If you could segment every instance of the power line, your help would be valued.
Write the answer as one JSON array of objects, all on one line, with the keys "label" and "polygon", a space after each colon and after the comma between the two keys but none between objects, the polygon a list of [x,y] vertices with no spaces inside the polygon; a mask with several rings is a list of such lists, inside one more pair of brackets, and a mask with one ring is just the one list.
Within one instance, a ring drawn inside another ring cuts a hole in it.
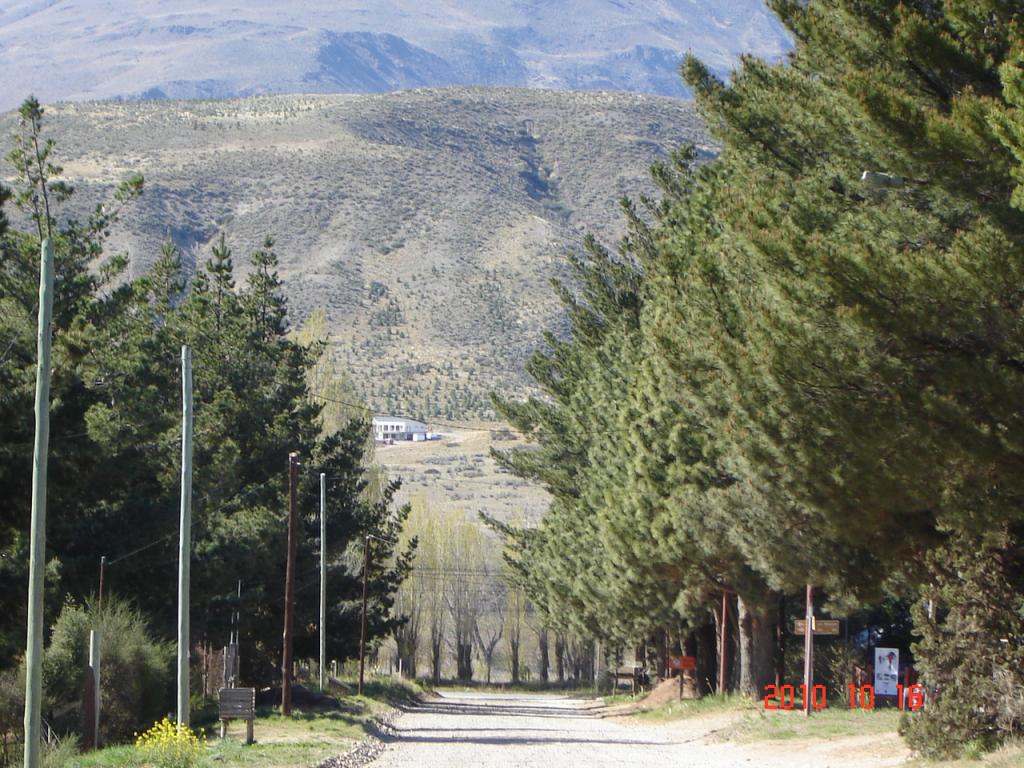
[{"label": "power line", "polygon": [[176,532],[170,533],[156,540],[142,546],[128,553],[106,563],[107,567],[112,566],[124,560],[134,556],[172,538]]}]

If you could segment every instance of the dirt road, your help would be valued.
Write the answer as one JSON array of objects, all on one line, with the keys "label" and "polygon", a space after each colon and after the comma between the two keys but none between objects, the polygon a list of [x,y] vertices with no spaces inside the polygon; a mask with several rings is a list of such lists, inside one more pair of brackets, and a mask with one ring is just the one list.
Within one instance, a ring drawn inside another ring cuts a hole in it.
[{"label": "dirt road", "polygon": [[593,768],[636,765],[648,768],[734,768],[747,765],[783,768],[820,767],[881,768],[900,764],[904,759],[870,740],[847,739],[842,743],[729,744],[709,742],[708,736],[724,723],[711,717],[658,725],[640,725],[621,719],[603,717],[593,709],[593,702],[551,695],[462,693],[447,693],[402,715],[394,724],[394,734],[372,768],[474,768],[478,767],[567,768]]}]

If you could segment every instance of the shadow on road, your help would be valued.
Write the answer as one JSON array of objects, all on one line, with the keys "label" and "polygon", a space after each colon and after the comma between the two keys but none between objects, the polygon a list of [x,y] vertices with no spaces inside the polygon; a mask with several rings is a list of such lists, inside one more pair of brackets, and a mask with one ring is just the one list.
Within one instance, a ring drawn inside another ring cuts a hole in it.
[{"label": "shadow on road", "polygon": [[[593,715],[569,702],[562,706],[526,703],[519,699],[510,698],[506,701],[489,697],[484,703],[451,698],[424,701],[401,709],[407,713],[439,716],[443,718],[442,723],[450,718],[453,727],[438,725],[427,727],[393,727],[378,737],[384,741],[405,743],[503,745],[516,746],[556,744],[656,745],[660,742],[600,738],[575,738],[569,727],[558,727],[557,721],[591,719]],[[520,718],[548,720],[552,727],[538,727],[510,725]],[[467,727],[466,720],[461,718],[488,718],[491,722],[481,722],[480,727]]]}]

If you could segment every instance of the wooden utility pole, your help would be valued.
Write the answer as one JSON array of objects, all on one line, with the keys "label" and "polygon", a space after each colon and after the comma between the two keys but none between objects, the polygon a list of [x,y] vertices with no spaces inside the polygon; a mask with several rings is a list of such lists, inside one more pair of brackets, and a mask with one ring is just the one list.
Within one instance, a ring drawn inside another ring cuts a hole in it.
[{"label": "wooden utility pole", "polygon": [[729,591],[723,591],[722,599],[721,618],[721,633],[719,663],[718,686],[718,693],[723,696],[726,692],[728,664],[729,630]]},{"label": "wooden utility pole", "polygon": [[54,256],[52,241],[47,237],[41,244],[41,258],[37,339],[37,374],[35,398],[35,425],[31,512],[30,557],[27,621],[26,674],[24,725],[24,768],[39,768],[41,756],[41,723],[44,579],[45,569],[45,538],[51,351],[51,328],[54,274]]},{"label": "wooden utility pole", "polygon": [[181,351],[182,375],[182,434],[179,557],[178,608],[177,689],[177,724],[188,726],[190,721],[189,698],[190,620],[190,570],[191,536],[193,406],[192,383],[192,361],[190,348],[183,345]]},{"label": "wooden utility pole", "polygon": [[368,583],[369,549],[369,542],[372,537],[368,534],[364,539],[363,591],[362,594],[362,607],[360,640],[358,694],[362,696],[364,680],[365,650],[367,623]]},{"label": "wooden utility pole", "polygon": [[281,709],[282,715],[289,716],[291,712],[291,683],[292,673],[294,606],[295,574],[298,530],[297,493],[298,453],[292,452],[288,456],[289,498],[286,579],[285,592],[285,615],[283,637],[282,682],[282,694]]},{"label": "wooden utility pole", "polygon": [[809,583],[806,588],[806,602],[804,644],[804,684],[805,688],[804,707],[804,716],[810,716],[813,685],[813,645],[814,613],[813,596],[814,588]]},{"label": "wooden utility pole", "polygon": [[97,612],[100,617],[102,617],[102,607],[104,584],[104,580],[106,561],[106,556],[101,556],[100,560],[99,579],[98,604],[98,608]]},{"label": "wooden utility pole", "polygon": [[320,589],[319,634],[319,661],[318,665],[319,677],[319,688],[321,692],[325,689],[326,675],[325,671],[326,655],[326,474],[320,473]]}]

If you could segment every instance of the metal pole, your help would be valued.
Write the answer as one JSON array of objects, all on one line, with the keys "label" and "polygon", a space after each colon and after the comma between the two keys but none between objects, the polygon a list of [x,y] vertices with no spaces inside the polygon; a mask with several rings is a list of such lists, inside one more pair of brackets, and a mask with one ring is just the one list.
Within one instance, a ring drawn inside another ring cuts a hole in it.
[{"label": "metal pole", "polygon": [[721,634],[718,683],[718,693],[723,696],[726,692],[727,682],[728,656],[729,606],[728,595],[728,591],[724,591],[722,597],[722,603]]},{"label": "metal pole", "polygon": [[805,716],[810,716],[813,685],[813,630],[814,616],[813,595],[814,587],[808,583],[806,590],[805,630],[804,639],[804,681],[805,691],[804,710]]},{"label": "metal pole", "polygon": [[321,693],[325,688],[326,636],[326,474],[320,473],[320,568],[321,572],[320,585],[319,644],[319,686]]},{"label": "metal pole", "polygon": [[359,670],[358,693],[360,696],[363,692],[364,676],[365,652],[365,646],[367,627],[368,576],[369,556],[369,542],[371,537],[368,534],[364,539],[363,591],[362,598],[362,610],[359,659],[360,661]]},{"label": "metal pole", "polygon": [[295,566],[297,547],[297,472],[298,466],[297,453],[293,452],[288,456],[289,479],[288,547],[287,558],[285,594],[285,619],[283,637],[282,680],[282,696],[281,709],[282,715],[288,716],[291,712],[292,647],[293,639]]},{"label": "metal pole", "polygon": [[182,372],[182,436],[180,524],[179,547],[178,616],[177,681],[177,724],[188,726],[190,720],[189,695],[190,621],[190,569],[191,535],[193,403],[192,384],[192,361],[190,348],[183,345],[181,350]]},{"label": "metal pole", "polygon": [[41,244],[41,258],[37,339],[37,376],[35,398],[35,430],[32,487],[30,560],[27,622],[24,762],[25,768],[39,768],[41,754],[41,711],[42,685],[41,668],[43,644],[43,611],[45,560],[45,533],[49,418],[51,327],[54,274],[54,258],[52,241],[48,238]]},{"label": "metal pole", "polygon": [[92,744],[94,749],[100,749],[99,729],[101,693],[101,678],[100,674],[101,658],[101,633],[93,629],[90,633],[89,656],[90,666],[94,681],[93,692],[94,696],[93,707],[93,722],[88,724],[92,729]]}]

